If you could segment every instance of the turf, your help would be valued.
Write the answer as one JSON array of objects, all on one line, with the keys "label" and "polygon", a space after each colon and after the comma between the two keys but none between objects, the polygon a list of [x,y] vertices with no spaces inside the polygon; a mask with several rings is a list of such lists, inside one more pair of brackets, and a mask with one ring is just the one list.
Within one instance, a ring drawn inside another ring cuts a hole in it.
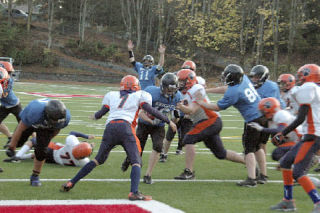
[{"label": "turf", "polygon": [[[242,165],[216,159],[201,142],[196,145],[197,153],[194,166],[197,182],[190,181],[174,182],[173,177],[178,175],[184,170],[184,155],[174,155],[177,144],[177,136],[170,148],[169,157],[167,163],[158,163],[153,172],[152,177],[155,181],[153,185],[140,184],[140,189],[143,193],[152,195],[154,199],[187,212],[269,212],[269,207],[282,199],[283,191],[282,183],[271,182],[254,188],[243,188],[236,186],[236,180],[246,179],[246,168]],[[46,163],[40,177],[44,180],[41,187],[31,187],[28,181],[13,181],[17,179],[29,179],[34,164],[30,159],[20,163],[5,163],[1,160],[7,157],[2,149],[0,153],[0,166],[5,170],[0,176],[0,200],[59,199],[122,199],[126,198],[130,188],[130,170],[124,173],[119,169],[125,156],[122,147],[117,147],[111,153],[106,163],[98,167],[84,179],[91,179],[91,181],[81,181],[68,193],[59,192],[60,186],[68,179],[72,178],[80,168],[68,167]],[[89,115],[100,109],[102,98],[90,97],[75,97],[73,98],[60,98],[70,110],[72,117],[69,126],[62,130],[53,141],[63,143],[66,136],[72,130],[95,135],[95,152],[92,157],[94,157],[98,149],[103,131],[106,118],[96,121],[89,120]],[[37,92],[52,94],[97,95],[103,96],[106,92],[116,88],[99,85],[87,85],[48,83],[16,82],[14,90],[24,107],[32,100],[41,97],[29,94]],[[221,112],[224,127],[221,133],[225,147],[240,153],[243,151],[241,141],[241,137],[243,125],[243,120],[238,112],[233,108]],[[301,187],[297,185],[294,189],[294,194],[299,212],[310,212],[312,208],[312,203]],[[268,174],[271,180],[281,180],[281,173],[273,169],[274,163],[268,154]],[[142,176],[145,172],[151,148],[150,139],[147,143],[143,159]],[[4,122],[12,132],[17,124],[15,117],[10,115]],[[0,148],[6,143],[5,135],[0,135]],[[220,95],[210,95],[211,100],[215,101],[219,100]],[[268,153],[272,152],[273,145],[268,143]],[[6,182],[1,179],[8,179]],[[105,179],[113,179],[108,181]]]}]

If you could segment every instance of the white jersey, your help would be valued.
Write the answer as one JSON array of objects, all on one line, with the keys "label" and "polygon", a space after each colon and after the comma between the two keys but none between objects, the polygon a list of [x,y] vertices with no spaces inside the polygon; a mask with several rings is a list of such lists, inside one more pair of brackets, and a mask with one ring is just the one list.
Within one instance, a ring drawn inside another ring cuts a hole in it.
[{"label": "white jersey", "polygon": [[303,124],[303,134],[313,134],[317,136],[320,136],[320,87],[318,86],[314,83],[310,82],[306,82],[295,92],[293,97],[297,100],[297,102],[301,105],[307,104],[310,108],[308,114],[304,123]]},{"label": "white jersey", "polygon": [[[196,98],[195,94],[198,92],[200,92],[207,102],[211,102],[210,101],[207,95],[203,86],[199,84],[194,84],[187,92],[183,101],[187,104],[189,104],[195,102],[196,102]],[[201,108],[189,117],[192,119],[193,123],[196,123],[200,121],[201,120],[208,119],[219,116],[216,112],[209,110],[203,107],[201,107]]]},{"label": "white jersey", "polygon": [[113,120],[118,119],[122,119],[127,121],[131,123],[137,119],[140,107],[142,103],[147,103],[151,105],[152,105],[152,97],[149,93],[142,90],[140,90],[120,97],[120,91],[112,91],[107,93],[104,97],[102,104],[107,106],[109,109],[109,115],[107,120],[106,123],[108,123]]},{"label": "white jersey", "polygon": [[53,156],[56,163],[61,165],[78,166],[82,167],[87,164],[90,160],[87,156],[86,158],[79,160],[75,159],[73,155],[72,154],[72,149],[80,143],[77,137],[73,135],[69,135],[66,139],[66,145],[59,149],[53,151]]},{"label": "white jersey", "polygon": [[284,93],[281,94],[281,99],[285,101],[287,107],[286,110],[287,110],[294,115],[297,115],[299,107],[299,105],[294,97],[293,97],[295,92],[299,89],[299,86],[293,86],[288,92]]},{"label": "white jersey", "polygon": [[[292,123],[295,119],[295,116],[285,110],[279,110],[279,111],[275,113],[271,122],[269,122],[269,127],[272,128],[277,128],[281,125],[286,127]],[[293,131],[286,135],[287,139],[286,141],[289,142],[295,142],[295,143],[299,142],[301,136],[302,130],[302,126],[300,125]]]}]

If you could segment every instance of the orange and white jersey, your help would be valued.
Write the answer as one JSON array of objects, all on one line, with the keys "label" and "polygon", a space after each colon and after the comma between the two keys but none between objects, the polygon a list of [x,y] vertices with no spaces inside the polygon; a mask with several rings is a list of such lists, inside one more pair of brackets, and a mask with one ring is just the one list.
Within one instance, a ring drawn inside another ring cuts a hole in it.
[{"label": "orange and white jersey", "polygon": [[[185,102],[189,104],[195,102],[196,102],[196,96],[195,96],[197,92],[200,92],[205,99],[205,101],[210,102],[210,101],[207,95],[203,86],[199,84],[194,84],[187,92],[184,101]],[[197,110],[194,114],[190,115],[191,120],[192,118],[193,123],[196,123],[200,121],[201,120],[219,117],[219,114],[213,111],[207,109],[201,106],[199,110]]]},{"label": "orange and white jersey", "polygon": [[[279,110],[279,111],[275,113],[271,122],[269,122],[269,128],[276,128],[280,126],[281,125],[285,127],[286,127],[292,123],[295,119],[295,118],[296,117],[286,110]],[[295,142],[295,143],[299,142],[302,135],[302,126],[300,125],[293,131],[286,135],[286,141],[289,142]]]},{"label": "orange and white jersey", "polygon": [[310,82],[306,82],[294,93],[294,97],[300,105],[306,105],[310,106],[308,114],[304,123],[303,124],[303,134],[313,134],[317,136],[320,136],[320,87],[318,86],[314,83]]},{"label": "orange and white jersey", "polygon": [[287,108],[285,109],[294,115],[297,115],[299,107],[299,105],[296,100],[293,96],[295,92],[299,89],[299,86],[293,86],[288,92],[284,93],[281,94],[281,98],[284,102],[285,101]]},{"label": "orange and white jersey", "polygon": [[118,119],[122,119],[127,121],[131,123],[137,119],[139,110],[142,103],[147,103],[151,105],[152,105],[152,97],[149,93],[142,90],[140,90],[120,97],[120,91],[112,91],[106,94],[102,102],[102,104],[109,108],[109,115],[107,120],[106,123],[108,123],[113,120]]},{"label": "orange and white jersey", "polygon": [[61,148],[53,151],[53,156],[56,163],[62,165],[74,166],[78,166],[82,167],[90,161],[91,160],[87,157],[83,159],[79,160],[75,159],[73,155],[72,154],[72,149],[80,143],[77,137],[73,135],[69,135],[66,139],[66,145]]}]

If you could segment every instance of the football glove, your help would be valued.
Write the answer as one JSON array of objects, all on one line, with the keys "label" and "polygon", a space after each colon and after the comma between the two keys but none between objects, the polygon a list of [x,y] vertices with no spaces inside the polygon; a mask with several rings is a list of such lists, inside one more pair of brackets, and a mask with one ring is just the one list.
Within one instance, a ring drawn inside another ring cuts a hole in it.
[{"label": "football glove", "polygon": [[255,129],[260,132],[261,131],[262,131],[264,127],[259,124],[255,122],[251,122],[247,124],[249,126]]},{"label": "football glove", "polygon": [[276,146],[278,146],[284,143],[285,141],[285,136],[280,132],[281,133],[277,133],[272,139],[272,143]]}]

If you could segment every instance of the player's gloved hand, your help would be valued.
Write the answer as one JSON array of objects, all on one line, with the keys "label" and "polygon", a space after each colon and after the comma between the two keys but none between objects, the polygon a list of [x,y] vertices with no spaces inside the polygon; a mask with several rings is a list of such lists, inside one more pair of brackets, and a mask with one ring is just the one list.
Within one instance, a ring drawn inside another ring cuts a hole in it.
[{"label": "player's gloved hand", "polygon": [[259,124],[255,122],[251,122],[247,124],[249,126],[257,130],[258,131],[262,131],[264,127]]},{"label": "player's gloved hand", "polygon": [[272,143],[276,146],[278,146],[284,143],[285,141],[285,136],[280,132],[281,133],[277,133],[272,139]]}]

